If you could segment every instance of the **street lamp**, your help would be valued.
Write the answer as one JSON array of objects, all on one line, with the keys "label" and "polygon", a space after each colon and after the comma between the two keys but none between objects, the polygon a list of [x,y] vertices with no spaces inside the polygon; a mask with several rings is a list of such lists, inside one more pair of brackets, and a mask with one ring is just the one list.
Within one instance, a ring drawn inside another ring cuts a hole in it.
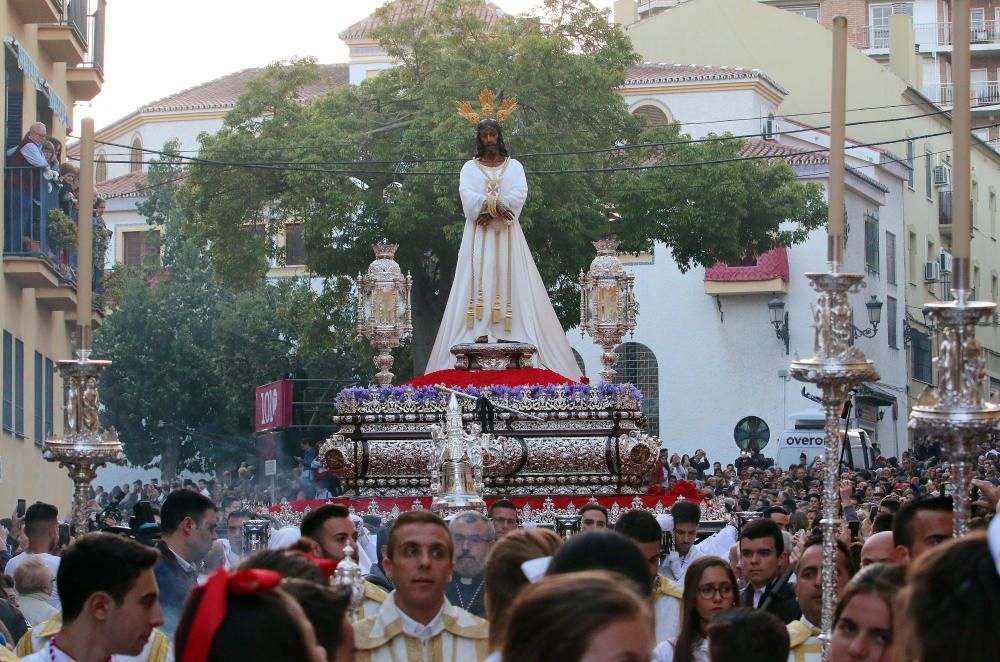
[{"label": "street lamp", "polygon": [[776,335],[779,340],[783,342],[786,355],[789,355],[789,331],[788,327],[789,321],[789,315],[782,300],[775,295],[768,303],[768,307],[770,316],[770,320],[775,329]]},{"label": "street lamp", "polygon": [[873,338],[877,333],[877,329],[880,322],[883,303],[877,299],[877,295],[872,295],[869,301],[865,304],[867,311],[870,328],[861,329],[852,324],[852,328],[851,343],[859,337]]}]

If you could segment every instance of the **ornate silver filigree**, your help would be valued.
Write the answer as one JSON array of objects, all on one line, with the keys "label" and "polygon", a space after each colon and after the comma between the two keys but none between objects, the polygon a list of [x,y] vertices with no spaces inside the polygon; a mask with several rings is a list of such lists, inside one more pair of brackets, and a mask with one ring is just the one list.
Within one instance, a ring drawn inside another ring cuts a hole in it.
[{"label": "ornate silver filigree", "polygon": [[533,345],[527,343],[507,342],[493,342],[489,343],[466,343],[453,346],[450,351],[455,357],[455,365],[456,369],[473,370],[500,370],[510,368],[523,368],[532,367],[537,348]]},{"label": "ornate silver filigree", "polygon": [[851,388],[864,381],[873,381],[880,378],[873,363],[857,348],[850,345],[853,325],[853,311],[848,300],[848,293],[857,291],[865,278],[859,274],[844,274],[833,271],[828,273],[811,273],[805,274],[819,294],[814,311],[815,338],[814,343],[815,356],[805,360],[797,358],[792,362],[790,372],[798,380],[816,384],[821,389],[825,418],[824,438],[825,454],[822,512],[823,554],[824,560],[822,578],[823,593],[821,626],[824,640],[824,651],[828,651],[836,598],[836,527],[842,523],[837,519],[838,493],[837,479],[840,457],[840,412]]},{"label": "ornate silver filigree", "polygon": [[968,301],[968,291],[953,290],[955,300],[948,302],[934,302],[926,305],[925,310],[929,325],[939,333],[941,339],[937,361],[938,388],[928,387],[921,395],[911,412],[909,427],[940,441],[948,451],[952,481],[955,485],[953,526],[956,537],[964,536],[968,530],[971,484],[972,452],[977,442],[991,433],[1000,422],[1000,404],[987,401],[988,379],[985,350],[975,337],[976,323],[991,317],[997,306],[991,302]]},{"label": "ornate silver filigree", "polygon": [[411,307],[410,303],[411,279],[409,275],[404,277],[398,264],[393,258],[398,245],[384,243],[373,246],[376,258],[369,266],[365,276],[358,275],[358,294],[357,307],[358,333],[370,340],[372,345],[378,352],[373,362],[378,369],[375,380],[383,386],[391,383],[393,375],[390,371],[393,361],[391,350],[399,346],[401,340],[412,334]]},{"label": "ornate silver filigree", "polygon": [[603,367],[600,373],[602,381],[609,383],[613,382],[616,374],[614,367],[618,358],[613,350],[625,334],[634,332],[638,308],[634,293],[634,276],[625,271],[616,254],[619,242],[612,238],[592,242],[598,252],[587,273],[580,272],[581,301],[580,312],[580,324],[581,336],[588,333],[602,349],[601,363]]},{"label": "ornate silver filigree", "polygon": [[126,462],[122,446],[114,429],[101,430],[99,424],[100,399],[97,386],[101,374],[112,362],[104,360],[96,361],[89,358],[90,350],[79,350],[77,360],[59,360],[58,365],[64,383],[64,426],[62,439],[46,439],[43,444],[43,457],[68,469],[74,484],[73,521],[76,531],[87,532],[87,504],[90,499],[90,486],[96,475],[97,469],[109,463],[120,464]]},{"label": "ornate silver filigree", "polygon": [[433,426],[431,431],[433,450],[427,466],[430,474],[431,491],[436,495],[431,508],[437,511],[450,508],[480,508],[486,506],[481,496],[484,488],[483,471],[483,452],[490,440],[484,438],[479,425],[473,424],[466,432],[456,397],[452,394],[448,409],[445,428]]}]

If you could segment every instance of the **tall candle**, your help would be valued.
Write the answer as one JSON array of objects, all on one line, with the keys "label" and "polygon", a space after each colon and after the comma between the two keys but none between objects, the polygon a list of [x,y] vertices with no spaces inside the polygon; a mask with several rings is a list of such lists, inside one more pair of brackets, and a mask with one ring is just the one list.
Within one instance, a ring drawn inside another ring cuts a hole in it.
[{"label": "tall candle", "polygon": [[970,152],[971,146],[970,77],[970,0],[953,0],[953,53],[952,57],[953,85],[952,130],[953,150],[953,182],[952,207],[953,229],[952,237],[953,273],[953,289],[960,290],[969,290],[969,262],[971,250],[971,186],[970,182],[971,166]]},{"label": "tall candle", "polygon": [[844,234],[845,174],[846,73],[847,41],[847,19],[843,16],[836,16],[833,20],[832,85],[830,121],[829,179],[828,198],[828,261],[835,272],[843,264]]}]

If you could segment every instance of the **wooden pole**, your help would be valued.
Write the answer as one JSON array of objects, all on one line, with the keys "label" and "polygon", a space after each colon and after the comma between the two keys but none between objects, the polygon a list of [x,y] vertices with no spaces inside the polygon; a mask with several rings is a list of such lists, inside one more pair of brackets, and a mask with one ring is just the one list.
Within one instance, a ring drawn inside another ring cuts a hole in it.
[{"label": "wooden pole", "polygon": [[952,180],[953,184],[952,203],[953,232],[952,239],[953,270],[952,285],[954,290],[965,292],[970,291],[969,272],[969,262],[971,255],[971,173],[970,42],[971,38],[969,0],[953,0],[953,50],[952,61],[953,83],[952,132],[953,148]]},{"label": "wooden pole", "polygon": [[82,124],[78,210],[77,283],[77,328],[78,350],[90,349],[90,331],[92,315],[93,241],[94,167],[94,119],[84,118]]},{"label": "wooden pole", "polygon": [[827,258],[832,273],[837,273],[842,265],[844,252],[845,165],[846,111],[847,18],[843,16],[836,16],[833,21],[832,86],[830,120],[830,133],[828,203],[828,253]]}]

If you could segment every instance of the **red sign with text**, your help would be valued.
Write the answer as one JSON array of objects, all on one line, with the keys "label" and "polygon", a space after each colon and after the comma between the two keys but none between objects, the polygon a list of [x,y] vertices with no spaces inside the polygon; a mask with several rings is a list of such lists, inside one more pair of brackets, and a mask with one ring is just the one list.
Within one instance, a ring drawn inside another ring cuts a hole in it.
[{"label": "red sign with text", "polygon": [[255,430],[258,432],[287,427],[292,424],[292,388],[293,382],[289,380],[280,380],[256,388],[256,401]]}]

